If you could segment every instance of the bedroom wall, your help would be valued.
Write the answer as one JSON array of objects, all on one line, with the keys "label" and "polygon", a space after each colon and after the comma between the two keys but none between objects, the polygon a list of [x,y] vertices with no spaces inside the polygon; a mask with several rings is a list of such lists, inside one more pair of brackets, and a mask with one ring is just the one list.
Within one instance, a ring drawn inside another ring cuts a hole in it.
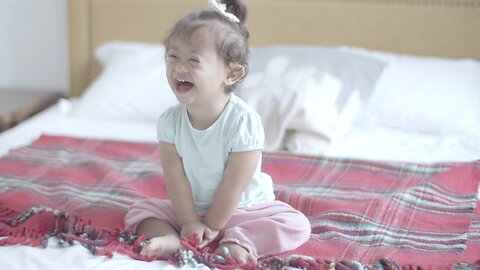
[{"label": "bedroom wall", "polygon": [[57,90],[68,94],[69,81],[68,70],[68,51],[67,0],[0,0],[0,89],[32,89],[40,91]]}]

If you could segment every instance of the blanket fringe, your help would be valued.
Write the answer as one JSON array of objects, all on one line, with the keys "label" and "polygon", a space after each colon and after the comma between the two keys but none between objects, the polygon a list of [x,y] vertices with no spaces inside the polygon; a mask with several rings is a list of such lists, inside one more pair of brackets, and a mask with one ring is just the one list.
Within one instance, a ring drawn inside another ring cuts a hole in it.
[{"label": "blanket fringe", "polygon": [[[59,245],[70,246],[77,242],[81,244],[94,255],[113,257],[113,251],[127,255],[134,259],[144,261],[167,260],[174,265],[182,267],[187,264],[194,267],[198,264],[203,264],[213,269],[230,270],[236,269],[249,270],[271,270],[294,269],[321,270],[397,270],[404,269],[388,258],[382,259],[372,265],[364,265],[355,261],[345,261],[323,260],[301,255],[291,255],[285,258],[275,257],[262,258],[255,264],[238,265],[231,257],[216,254],[207,246],[202,249],[198,248],[199,241],[196,236],[191,239],[181,238],[183,248],[170,256],[160,256],[149,258],[140,255],[140,251],[146,239],[145,235],[136,235],[132,231],[119,229],[109,230],[100,230],[93,226],[91,220],[85,221],[77,215],[73,215],[44,206],[35,206],[22,213],[6,207],[0,204],[0,246],[11,245],[26,245],[47,248],[49,237],[56,237],[59,241]],[[472,264],[458,262],[452,269],[457,270],[480,270],[480,261]],[[424,268],[420,266],[410,265],[406,269],[419,270]]]}]

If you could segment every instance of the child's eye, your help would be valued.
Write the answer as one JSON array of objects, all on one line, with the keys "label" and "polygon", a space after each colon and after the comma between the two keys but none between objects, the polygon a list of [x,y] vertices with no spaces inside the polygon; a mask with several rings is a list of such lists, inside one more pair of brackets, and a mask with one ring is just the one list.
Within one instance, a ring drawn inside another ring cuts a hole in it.
[{"label": "child's eye", "polygon": [[167,57],[169,59],[177,59],[177,56],[174,54],[168,54]]},{"label": "child's eye", "polygon": [[199,60],[196,58],[190,58],[190,61],[195,63],[199,63]]}]

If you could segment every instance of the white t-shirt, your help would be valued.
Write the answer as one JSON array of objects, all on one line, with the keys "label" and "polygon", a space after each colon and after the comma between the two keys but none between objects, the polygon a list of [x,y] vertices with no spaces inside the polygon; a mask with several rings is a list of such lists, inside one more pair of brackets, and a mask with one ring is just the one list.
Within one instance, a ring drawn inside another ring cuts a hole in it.
[{"label": "white t-shirt", "polygon": [[[194,203],[198,214],[205,214],[212,202],[215,192],[222,181],[225,167],[228,160],[229,153],[256,150],[262,150],[264,142],[264,132],[260,117],[248,105],[232,93],[230,100],[219,117],[211,126],[204,130],[197,130],[191,125],[185,105],[179,104],[166,110],[159,118],[157,129],[158,140],[174,144],[179,155],[182,159],[184,170],[192,189]],[[273,186],[271,177],[261,171],[261,158],[250,183],[242,195],[237,208],[248,207],[263,202],[274,200]]]}]

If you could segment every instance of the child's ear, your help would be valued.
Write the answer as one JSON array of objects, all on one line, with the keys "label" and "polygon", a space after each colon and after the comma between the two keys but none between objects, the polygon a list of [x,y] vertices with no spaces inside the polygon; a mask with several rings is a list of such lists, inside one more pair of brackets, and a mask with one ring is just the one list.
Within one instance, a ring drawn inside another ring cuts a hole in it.
[{"label": "child's ear", "polygon": [[230,70],[226,77],[224,83],[226,84],[224,85],[230,86],[234,84],[244,77],[246,73],[245,68],[244,66],[236,63],[232,63],[229,67]]}]

